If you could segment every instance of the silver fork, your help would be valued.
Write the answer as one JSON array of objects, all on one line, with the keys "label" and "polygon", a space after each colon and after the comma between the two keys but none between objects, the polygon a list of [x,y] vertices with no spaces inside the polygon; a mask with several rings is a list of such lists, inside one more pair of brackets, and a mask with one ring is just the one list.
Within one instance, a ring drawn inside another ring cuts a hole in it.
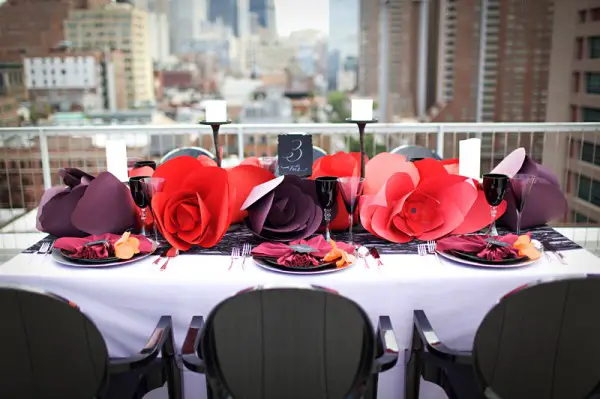
[{"label": "silver fork", "polygon": [[245,243],[244,245],[243,243],[242,254],[243,259],[242,262],[242,268],[244,271],[244,268],[245,262],[248,257],[250,257],[251,250],[251,246],[249,243]]},{"label": "silver fork", "polygon": [[238,247],[234,247],[232,250],[230,258],[231,259],[228,271],[232,268],[235,261],[236,260],[240,258],[241,254],[240,255],[240,250]]},{"label": "silver fork", "polygon": [[442,263],[435,249],[436,249],[436,245],[435,241],[430,240],[429,242],[428,240],[426,244],[427,248],[427,253],[435,255],[436,258],[441,265]]},{"label": "silver fork", "polygon": [[418,255],[421,256],[426,256],[427,254],[427,248],[426,244],[419,244],[417,245]]}]

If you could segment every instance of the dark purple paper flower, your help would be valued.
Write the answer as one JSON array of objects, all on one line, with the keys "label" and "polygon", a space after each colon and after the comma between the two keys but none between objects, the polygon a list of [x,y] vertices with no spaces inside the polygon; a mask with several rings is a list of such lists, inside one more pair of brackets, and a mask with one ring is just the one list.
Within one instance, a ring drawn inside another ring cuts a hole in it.
[{"label": "dark purple paper flower", "polygon": [[38,230],[48,233],[57,237],[81,237],[93,234],[115,233],[119,234],[128,229],[136,226],[135,206],[130,195],[128,188],[113,175],[108,172],[101,173],[96,178],[78,169],[70,168],[59,170],[59,174],[67,187],[53,187],[45,192],[38,208],[37,223]]},{"label": "dark purple paper flower", "polygon": [[302,239],[308,237],[316,232],[322,222],[322,210],[319,205],[314,181],[304,180],[297,176],[285,175],[257,186],[252,190],[241,209],[248,211],[248,216],[245,220],[246,224],[253,233],[265,239],[275,241],[290,241]]},{"label": "dark purple paper flower", "polygon": [[[563,217],[567,210],[567,202],[557,177],[550,169],[537,163],[528,156],[523,148],[519,148],[507,156],[492,172],[505,174],[511,177],[517,174],[529,174],[537,177],[527,198],[521,221],[521,228],[528,228],[543,225],[550,221]],[[505,198],[507,202],[507,208],[499,222],[513,230],[516,230],[517,216],[516,205],[519,199],[516,193],[509,189]]]}]

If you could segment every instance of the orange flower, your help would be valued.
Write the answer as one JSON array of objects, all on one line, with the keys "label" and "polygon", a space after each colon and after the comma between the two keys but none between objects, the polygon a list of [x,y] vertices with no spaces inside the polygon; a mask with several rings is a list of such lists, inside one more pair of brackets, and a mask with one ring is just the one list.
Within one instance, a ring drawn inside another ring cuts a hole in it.
[{"label": "orange flower", "polygon": [[541,254],[533,244],[529,235],[520,235],[512,246],[519,251],[519,256],[525,256],[532,260],[536,260],[540,258]]},{"label": "orange flower", "polygon": [[126,232],[114,243],[115,256],[120,259],[130,259],[136,254],[140,252],[139,247],[139,240],[135,237],[131,237],[131,232]]},{"label": "orange flower", "polygon": [[342,249],[338,248],[334,240],[330,240],[330,243],[333,249],[328,253],[327,253],[323,259],[325,262],[329,262],[336,261],[337,268],[341,268],[345,267],[354,263],[355,257]]}]

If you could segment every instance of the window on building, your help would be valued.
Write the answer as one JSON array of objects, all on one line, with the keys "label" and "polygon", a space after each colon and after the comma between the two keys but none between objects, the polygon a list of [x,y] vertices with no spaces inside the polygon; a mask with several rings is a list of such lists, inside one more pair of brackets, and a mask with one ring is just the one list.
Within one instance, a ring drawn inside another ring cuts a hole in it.
[{"label": "window on building", "polygon": [[589,178],[585,176],[579,176],[579,184],[578,197],[597,206],[600,206],[600,182]]},{"label": "window on building", "polygon": [[598,165],[600,165],[600,145],[596,145],[592,143],[588,142],[583,142],[583,145],[581,145],[581,160]]},{"label": "window on building", "polygon": [[600,36],[593,36],[588,39],[589,53],[589,58],[593,59],[597,59],[600,58]]},{"label": "window on building", "polygon": [[583,38],[579,37],[577,39],[576,37],[575,54],[575,59],[582,59],[584,51]]},{"label": "window on building", "polygon": [[579,23],[585,23],[586,21],[587,12],[586,10],[582,10],[578,12],[578,17]]},{"label": "window on building", "polygon": [[583,107],[582,110],[582,121],[585,122],[600,122],[600,109],[596,108]]},{"label": "window on building", "polygon": [[587,93],[594,94],[600,94],[600,73],[593,72],[590,72],[586,73],[586,89]]},{"label": "window on building", "polygon": [[600,21],[600,7],[595,7],[597,8],[592,8],[590,11],[590,17],[591,21]]}]

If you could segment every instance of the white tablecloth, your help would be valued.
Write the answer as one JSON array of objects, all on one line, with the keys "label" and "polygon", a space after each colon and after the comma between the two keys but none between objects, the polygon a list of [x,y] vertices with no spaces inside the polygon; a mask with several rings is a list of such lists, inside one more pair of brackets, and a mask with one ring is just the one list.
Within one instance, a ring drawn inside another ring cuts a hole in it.
[{"label": "white tablecloth", "polygon": [[[581,249],[562,252],[569,265],[563,265],[550,255],[551,262],[544,257],[534,265],[520,269],[502,270],[481,269],[461,266],[443,260],[439,262],[434,255],[382,255],[384,266],[380,270],[373,264],[368,270],[360,263],[346,270],[325,275],[303,276],[279,274],[262,270],[248,260],[244,271],[238,266],[228,272],[229,258],[225,256],[181,255],[170,260],[167,270],[161,272],[152,262],[155,257],[119,268],[93,269],[77,269],[60,266],[48,256],[33,254],[20,254],[0,267],[0,283],[17,283],[43,288],[76,302],[84,312],[90,316],[104,335],[111,355],[118,356],[131,355],[141,348],[161,315],[172,315],[177,343],[181,344],[192,315],[206,315],[219,302],[238,291],[251,286],[269,284],[314,284],[329,287],[358,302],[376,322],[377,316],[386,315],[391,317],[400,349],[406,349],[409,343],[413,309],[424,309],[440,337],[450,345],[460,349],[469,349],[476,329],[486,313],[504,294],[519,286],[545,277],[590,274],[600,274],[600,259]],[[379,397],[383,399],[404,398],[404,361],[401,357],[396,367],[380,376]],[[204,377],[186,371],[185,378],[186,392],[203,392],[190,397],[204,397]],[[421,396],[425,398],[445,398],[444,394],[431,384],[424,384]]]}]

